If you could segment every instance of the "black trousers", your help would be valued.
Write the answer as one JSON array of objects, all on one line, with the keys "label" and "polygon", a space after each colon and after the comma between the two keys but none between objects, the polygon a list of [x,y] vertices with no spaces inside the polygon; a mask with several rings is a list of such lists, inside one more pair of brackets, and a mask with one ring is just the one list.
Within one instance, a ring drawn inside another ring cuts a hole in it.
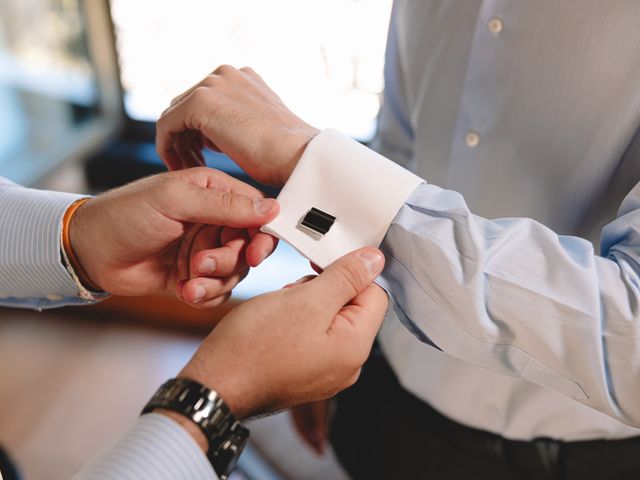
[{"label": "black trousers", "polygon": [[549,439],[540,439],[530,442],[511,441],[490,433],[461,425],[441,415],[427,404],[402,388],[379,350],[375,349],[366,364],[358,383],[338,396],[336,413],[331,432],[331,442],[341,463],[354,480],[399,479],[466,479],[481,480],[523,479],[614,480],[631,479],[640,480],[640,437],[614,441],[560,442]]},{"label": "black trousers", "polygon": [[0,477],[4,480],[19,480],[18,472],[7,452],[0,446]]}]

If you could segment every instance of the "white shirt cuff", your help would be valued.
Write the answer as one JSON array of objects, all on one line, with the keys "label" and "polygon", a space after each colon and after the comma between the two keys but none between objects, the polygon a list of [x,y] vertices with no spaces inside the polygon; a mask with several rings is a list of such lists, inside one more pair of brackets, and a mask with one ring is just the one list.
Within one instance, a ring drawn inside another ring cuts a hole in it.
[{"label": "white shirt cuff", "polygon": [[[363,246],[379,246],[397,212],[411,193],[424,180],[350,138],[343,135],[334,130],[325,130],[316,136],[308,145],[287,183],[278,197],[281,211],[276,219],[262,227],[262,231],[283,239],[318,266],[324,268],[340,257]],[[323,235],[302,226],[302,221],[313,207],[335,218],[328,232]]]}]

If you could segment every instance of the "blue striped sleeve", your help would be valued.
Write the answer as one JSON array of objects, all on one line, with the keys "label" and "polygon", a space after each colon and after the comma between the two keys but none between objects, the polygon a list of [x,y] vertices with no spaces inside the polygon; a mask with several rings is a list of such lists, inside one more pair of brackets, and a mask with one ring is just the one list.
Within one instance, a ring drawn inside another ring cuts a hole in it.
[{"label": "blue striped sleeve", "polygon": [[41,309],[74,304],[80,305],[94,302],[79,297],[79,288],[65,267],[61,255],[61,237],[62,219],[68,206],[82,196],[72,194],[31,189],[25,188],[0,178],[0,305],[5,306]]},{"label": "blue striped sleeve", "polygon": [[195,441],[183,428],[171,419],[161,414],[151,413],[140,417],[135,426],[113,445],[103,452],[75,476],[74,480],[132,480],[137,479],[172,480],[214,480],[218,478],[207,458]]}]

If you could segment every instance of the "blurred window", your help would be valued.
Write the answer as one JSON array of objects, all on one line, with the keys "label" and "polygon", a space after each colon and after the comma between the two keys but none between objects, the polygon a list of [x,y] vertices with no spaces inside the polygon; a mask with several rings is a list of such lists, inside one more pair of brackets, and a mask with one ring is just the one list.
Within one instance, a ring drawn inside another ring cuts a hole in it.
[{"label": "blurred window", "polygon": [[[3,0],[0,4],[0,174],[24,183],[32,183],[58,163],[70,157],[81,148],[97,140],[93,121],[105,113],[101,99],[98,76],[94,60],[90,54],[90,44],[87,29],[87,12],[80,0]],[[101,2],[94,2],[93,9],[99,6]]]},{"label": "blurred window", "polygon": [[172,98],[200,80],[218,65],[252,66],[296,113],[319,128],[334,127],[363,141],[373,136],[383,82],[384,48],[392,0],[182,0],[178,2],[167,0],[111,0],[112,15],[116,29],[117,43],[127,114],[134,119],[154,121],[169,104]]}]

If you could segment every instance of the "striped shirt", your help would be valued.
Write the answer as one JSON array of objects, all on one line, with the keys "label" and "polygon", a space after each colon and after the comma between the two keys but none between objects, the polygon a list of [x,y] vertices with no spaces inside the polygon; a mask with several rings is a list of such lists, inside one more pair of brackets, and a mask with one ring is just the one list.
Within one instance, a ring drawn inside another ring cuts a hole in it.
[{"label": "striped shirt", "polygon": [[[27,189],[0,177],[0,306],[41,309],[72,305],[84,305],[94,303],[79,296],[80,289],[65,266],[61,254],[61,237],[62,219],[67,208],[81,196],[73,194]],[[103,452],[74,478],[81,479],[146,479],[163,480],[186,479],[193,480],[218,478],[204,454],[190,435],[174,421],[162,415],[153,413],[142,416],[127,434]]]}]

